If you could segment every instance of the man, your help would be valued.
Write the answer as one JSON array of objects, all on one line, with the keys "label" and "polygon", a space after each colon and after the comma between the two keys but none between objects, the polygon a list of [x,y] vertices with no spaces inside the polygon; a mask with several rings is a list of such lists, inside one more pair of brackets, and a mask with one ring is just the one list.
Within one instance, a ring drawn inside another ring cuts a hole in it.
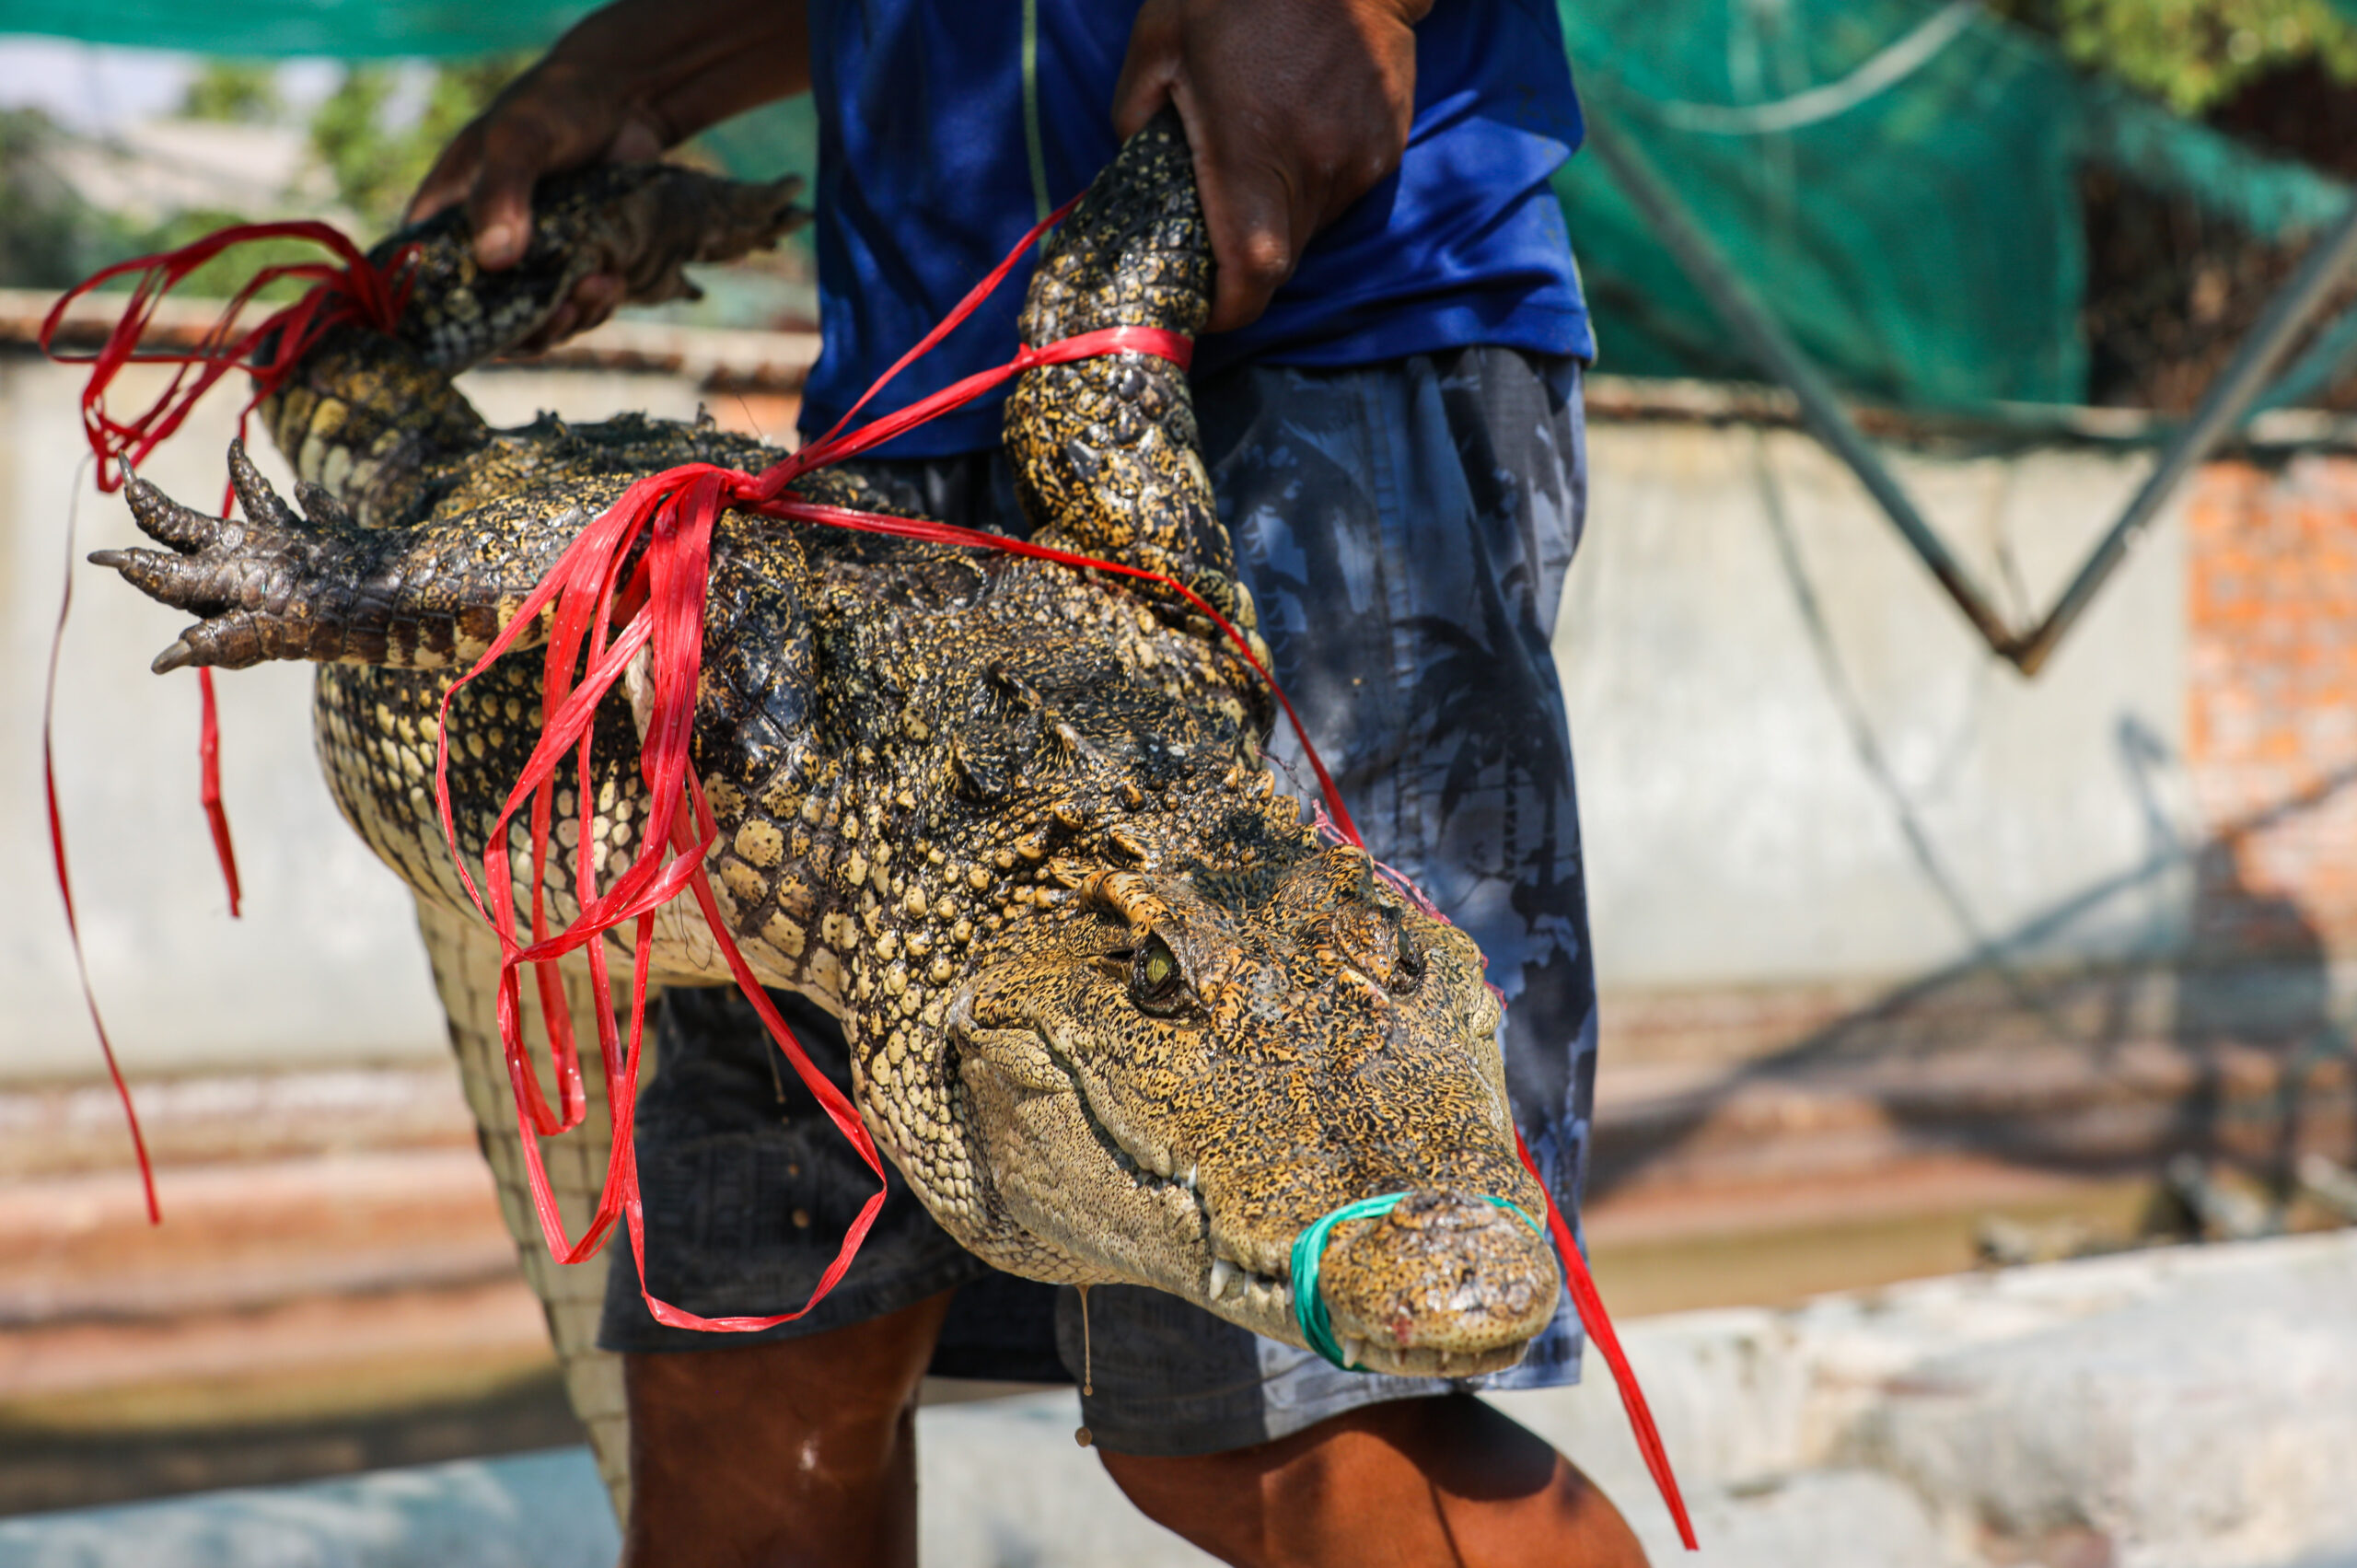
[{"label": "man", "polygon": [[[1187,123],[1217,262],[1217,294],[1195,372],[1210,470],[1277,666],[1377,855],[1412,875],[1482,946],[1509,1004],[1505,1045],[1515,1109],[1566,1214],[1577,1201],[1593,1070],[1593,990],[1566,733],[1549,645],[1584,500],[1577,379],[1593,344],[1548,179],[1581,134],[1557,23],[1544,1],[1364,0],[624,0],[586,18],[447,149],[413,203],[419,215],[464,201],[488,267],[520,254],[534,177],[601,158],[648,157],[737,111],[807,87],[821,122],[818,235],[825,347],[806,395],[803,429],[822,431],[1041,215],[1082,187],[1126,134],[1170,102]],[[958,1248],[902,1192],[837,1291],[807,1318],[760,1336],[697,1335],[656,1325],[620,1258],[602,1338],[627,1356],[634,1497],[626,1562],[890,1564],[914,1561],[913,1395],[923,1374],[1086,1380],[1084,1417],[1109,1474],[1149,1516],[1234,1564],[1621,1564],[1643,1557],[1608,1500],[1548,1446],[1451,1384],[1345,1373],[1149,1290],[1056,1291],[994,1273]],[[777,1087],[769,1046],[741,1003],[716,990],[669,997],[639,1132],[653,1293],[704,1315],[786,1311],[807,1297],[867,1179],[795,1090]],[[992,399],[919,428],[864,468],[931,515],[1020,530]],[[1012,353],[1020,273],[970,322],[893,384],[892,407]],[[1578,1327],[1566,1309],[1523,1365],[1489,1386],[1535,1387],[1577,1376]],[[603,317],[621,284],[592,278],[552,326],[554,338]],[[791,1013],[815,1057],[849,1086],[839,1033],[810,1008]]]}]

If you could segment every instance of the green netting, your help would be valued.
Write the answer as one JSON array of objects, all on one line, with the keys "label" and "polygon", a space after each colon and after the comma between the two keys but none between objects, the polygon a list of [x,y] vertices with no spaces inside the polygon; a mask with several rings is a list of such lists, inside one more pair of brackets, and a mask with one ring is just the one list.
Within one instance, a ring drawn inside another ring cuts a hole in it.
[{"label": "green netting", "polygon": [[[1561,7],[1584,101],[1641,145],[1798,343],[1843,383],[1879,397],[1938,405],[2078,400],[2086,376],[2075,314],[2084,269],[2074,188],[2073,78],[2055,57],[1975,11],[1940,11],[1905,0],[1792,0],[1772,9],[1742,0],[1583,0]],[[1595,159],[1573,159],[1558,180],[1612,370],[1643,375],[1750,373],[1714,317]],[[1902,75],[1876,61],[1911,38],[1917,56]]]},{"label": "green netting", "polygon": [[[2264,238],[2286,238],[2322,226],[2346,209],[2346,189],[2300,166],[2269,158],[2072,70],[2045,44],[1968,5],[1934,6],[1908,0],[1582,0],[1561,7],[1585,100],[1634,140],[1672,180],[1695,215],[1805,349],[1852,389],[1909,404],[1960,408],[2001,401],[2062,402],[2084,399],[2086,368],[2078,319],[2085,275],[2076,176],[2084,161],[2101,161],[2144,186],[2187,196]],[[1558,180],[1614,368],[1634,374],[1747,374],[1711,312],[1596,160],[1574,160]]]},{"label": "green netting", "polygon": [[[2146,187],[2190,198],[2261,238],[2282,240],[2322,226],[2346,206],[2347,188],[2298,166],[2267,158],[2075,72],[2047,44],[1961,0],[1562,0],[1561,12],[1585,102],[1637,144],[1801,345],[1852,392],[1935,409],[2084,401],[2088,368],[2079,324],[2086,275],[2077,174],[2092,159]],[[542,0],[0,0],[0,29],[239,55],[447,55],[545,43],[586,6]],[[1573,159],[1557,181],[1597,319],[1606,369],[1634,375],[1753,376],[1720,322],[1594,156]],[[731,167],[760,175],[811,166],[816,138],[807,105],[763,110],[707,138]]]},{"label": "green netting", "polygon": [[320,55],[345,58],[451,57],[546,45],[595,4],[576,0],[0,0],[0,33],[42,34],[131,47],[176,50],[250,58]]},{"label": "green netting", "polygon": [[2304,165],[2270,157],[2201,125],[2185,122],[2149,102],[2117,90],[2096,87],[2088,91],[2084,122],[2088,158],[2109,166],[2148,188],[2183,195],[2258,237],[2284,238],[2322,229],[2348,210],[2349,187]]}]

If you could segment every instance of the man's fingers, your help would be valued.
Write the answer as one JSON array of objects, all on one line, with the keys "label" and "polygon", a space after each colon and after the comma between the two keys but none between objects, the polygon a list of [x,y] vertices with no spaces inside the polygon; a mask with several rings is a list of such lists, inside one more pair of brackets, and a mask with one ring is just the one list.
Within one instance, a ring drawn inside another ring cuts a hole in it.
[{"label": "man's fingers", "polygon": [[503,270],[521,260],[529,240],[532,188],[540,174],[569,166],[574,160],[530,112],[510,113],[489,122],[483,139],[483,150],[468,200],[468,215],[475,235],[474,248],[478,263],[489,270]]},{"label": "man's fingers", "polygon": [[596,273],[583,279],[575,287],[569,299],[575,317],[567,329],[568,333],[586,331],[604,322],[624,300],[627,284],[621,276],[608,273]]},{"label": "man's fingers", "polygon": [[578,307],[569,298],[561,303],[538,331],[517,344],[510,353],[521,355],[537,355],[546,352],[573,332],[581,315]]},{"label": "man's fingers", "polygon": [[467,210],[475,233],[474,249],[478,263],[490,272],[503,270],[520,261],[528,244],[530,220],[529,182],[492,184],[486,177],[479,177]]},{"label": "man's fingers", "polygon": [[516,352],[531,355],[543,353],[566,339],[603,323],[624,300],[627,287],[624,278],[610,273],[595,273],[582,279],[538,331],[518,345]]},{"label": "man's fingers", "polygon": [[1178,13],[1168,6],[1148,5],[1142,9],[1134,24],[1112,99],[1112,116],[1117,135],[1126,142],[1172,97],[1172,87],[1182,65],[1181,38]]},{"label": "man's fingers", "polygon": [[1276,291],[1291,277],[1299,257],[1294,236],[1306,230],[1294,224],[1288,204],[1261,194],[1230,204],[1225,221],[1213,218],[1206,201],[1206,215],[1216,264],[1214,300],[1205,331],[1213,333],[1237,330],[1259,319]]},{"label": "man's fingers", "polygon": [[480,161],[481,139],[478,127],[470,125],[450,143],[437,157],[405,210],[404,223],[418,224],[440,212],[465,200],[470,192]]},{"label": "man's fingers", "polygon": [[641,162],[659,159],[667,149],[667,145],[659,131],[642,115],[634,113],[625,120],[605,153],[605,161],[611,163]]},{"label": "man's fingers", "polygon": [[1431,0],[1144,0],[1113,103],[1116,128],[1132,134],[1166,99],[1176,105],[1187,127],[1218,271],[1208,331],[1232,331],[1256,320],[1292,273],[1314,235],[1396,168],[1413,120],[1416,22]]},{"label": "man's fingers", "polygon": [[1201,113],[1184,82],[1174,95],[1188,127],[1200,192],[1215,261],[1214,296],[1206,331],[1233,331],[1261,316],[1273,294],[1290,278],[1319,215],[1315,193],[1298,188],[1297,171],[1270,157],[1239,151]]}]

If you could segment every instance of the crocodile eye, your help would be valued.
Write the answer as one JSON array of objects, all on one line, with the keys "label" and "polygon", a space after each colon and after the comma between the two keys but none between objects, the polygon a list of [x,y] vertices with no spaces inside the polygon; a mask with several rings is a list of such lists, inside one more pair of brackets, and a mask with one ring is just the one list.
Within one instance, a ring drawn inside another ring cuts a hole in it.
[{"label": "crocodile eye", "polygon": [[1131,989],[1133,1001],[1144,1012],[1166,1016],[1176,1011],[1185,997],[1186,980],[1175,954],[1159,935],[1151,935],[1136,951],[1132,970]]}]

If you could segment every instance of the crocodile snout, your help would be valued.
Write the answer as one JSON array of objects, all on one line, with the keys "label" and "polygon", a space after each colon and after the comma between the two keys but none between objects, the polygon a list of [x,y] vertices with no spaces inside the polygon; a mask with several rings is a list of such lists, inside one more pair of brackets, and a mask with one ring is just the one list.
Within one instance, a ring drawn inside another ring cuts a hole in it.
[{"label": "crocodile snout", "polygon": [[1472,1193],[1412,1191],[1387,1214],[1337,1226],[1322,1260],[1320,1285],[1336,1340],[1349,1359],[1372,1370],[1425,1376],[1470,1376],[1512,1365],[1553,1314],[1560,1284],[1559,1264],[1548,1244],[1523,1218]]}]

